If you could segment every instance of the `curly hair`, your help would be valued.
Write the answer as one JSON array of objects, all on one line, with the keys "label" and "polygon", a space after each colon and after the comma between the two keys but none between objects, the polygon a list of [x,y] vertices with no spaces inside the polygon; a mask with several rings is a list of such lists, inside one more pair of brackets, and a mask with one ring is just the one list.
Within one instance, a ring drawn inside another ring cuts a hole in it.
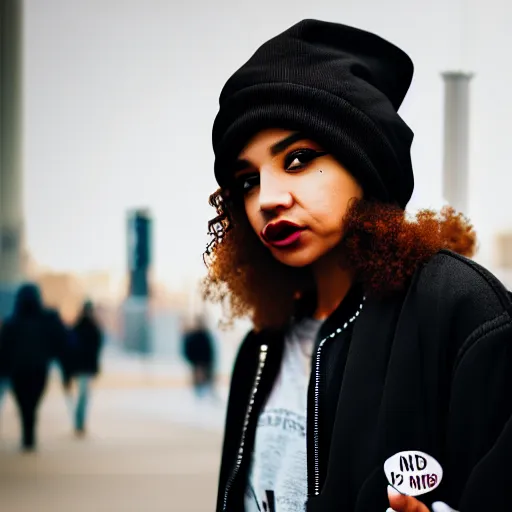
[{"label": "curly hair", "polygon": [[[441,249],[449,249],[470,258],[476,250],[476,234],[468,219],[450,207],[444,207],[439,213],[432,210],[421,210],[412,218],[400,207],[369,200],[354,200],[349,206],[344,221],[344,234],[341,244],[341,264],[353,269],[367,296],[383,296],[403,289],[417,268],[426,262]],[[283,327],[293,313],[297,297],[314,286],[310,269],[290,267],[278,262],[261,242],[249,223],[242,206],[230,200],[228,193],[220,189],[210,196],[210,204],[216,208],[218,216],[209,223],[209,229],[212,239],[204,255],[209,272],[203,283],[203,295],[206,300],[221,303],[228,323],[237,318],[250,316],[255,329]]]}]

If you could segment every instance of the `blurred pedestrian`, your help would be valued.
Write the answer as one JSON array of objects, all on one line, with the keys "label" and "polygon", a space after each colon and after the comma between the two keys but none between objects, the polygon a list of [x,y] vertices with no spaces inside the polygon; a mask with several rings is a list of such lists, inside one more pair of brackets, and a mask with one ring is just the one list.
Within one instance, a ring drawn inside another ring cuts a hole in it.
[{"label": "blurred pedestrian", "polygon": [[75,354],[76,350],[76,338],[72,329],[68,329],[67,332],[66,342],[62,352],[61,365],[60,365],[62,385],[67,409],[74,424],[75,410],[75,399],[73,395],[73,374],[76,356]]},{"label": "blurred pedestrian", "polygon": [[53,359],[61,360],[64,346],[66,342],[67,331],[56,311],[46,309],[43,305],[39,289],[35,284],[25,284],[18,290],[13,313],[5,322],[0,329],[0,361],[2,361],[3,372],[9,378],[14,398],[20,414],[22,430],[21,448],[25,451],[33,451],[36,446],[37,409],[46,387],[50,365]]},{"label": "blurred pedestrian", "polygon": [[[0,348],[0,414],[2,409],[2,408],[5,397],[9,388],[9,382],[8,375],[5,358],[1,358],[1,354],[2,352]],[[3,321],[0,318],[0,331],[2,328]]]},{"label": "blurred pedestrian", "polygon": [[215,377],[214,373],[215,359],[214,341],[203,316],[199,315],[191,329],[186,332],[183,339],[183,355],[191,367],[193,388],[197,397],[201,398],[207,394],[214,395],[215,389],[214,385]]},{"label": "blurred pedestrian", "polygon": [[73,337],[73,361],[71,369],[71,373],[77,384],[77,398],[74,417],[76,434],[80,436],[85,434],[86,426],[87,407],[90,399],[90,385],[93,378],[98,375],[100,368],[99,362],[102,343],[103,334],[94,314],[94,307],[91,301],[85,301],[82,311],[74,326],[72,331]]}]

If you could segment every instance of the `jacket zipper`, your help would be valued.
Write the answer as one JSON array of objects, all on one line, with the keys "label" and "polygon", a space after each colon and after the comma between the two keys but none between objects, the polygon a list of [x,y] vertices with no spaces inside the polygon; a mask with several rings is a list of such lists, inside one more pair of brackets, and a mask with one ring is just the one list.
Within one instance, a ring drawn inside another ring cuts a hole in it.
[{"label": "jacket zipper", "polygon": [[321,355],[322,349],[326,342],[342,333],[348,326],[356,320],[362,310],[365,297],[364,298],[355,314],[341,327],[336,330],[320,341],[316,352],[314,369],[315,373],[314,407],[314,426],[313,430],[314,442],[314,495],[317,496],[320,494],[320,481],[319,458],[319,399]]},{"label": "jacket zipper", "polygon": [[240,468],[243,459],[245,439],[255,399],[265,364],[267,355],[268,345],[264,344],[260,346],[259,356],[259,360],[255,378],[251,392],[250,397],[245,416],[241,437],[236,463],[229,479],[226,485],[223,504],[223,511],[226,511],[228,495],[232,485]]}]

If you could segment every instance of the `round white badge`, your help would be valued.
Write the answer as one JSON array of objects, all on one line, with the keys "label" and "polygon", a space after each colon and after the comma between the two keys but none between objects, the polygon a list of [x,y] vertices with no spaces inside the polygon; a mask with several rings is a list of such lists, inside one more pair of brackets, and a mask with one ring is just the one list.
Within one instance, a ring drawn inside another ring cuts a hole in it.
[{"label": "round white badge", "polygon": [[418,496],[432,491],[440,484],[443,474],[442,466],[432,457],[425,453],[418,451],[404,451],[398,453],[387,459],[384,465],[384,471],[390,485],[403,494],[411,496]]}]

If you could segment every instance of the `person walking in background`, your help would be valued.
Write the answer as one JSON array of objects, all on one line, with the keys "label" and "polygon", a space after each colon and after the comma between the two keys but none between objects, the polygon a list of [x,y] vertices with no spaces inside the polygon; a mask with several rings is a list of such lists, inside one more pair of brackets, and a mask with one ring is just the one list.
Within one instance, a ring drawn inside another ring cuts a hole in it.
[{"label": "person walking in background", "polygon": [[[9,387],[8,370],[7,372],[5,357],[3,360],[0,356],[0,414],[1,414],[3,403]],[[0,330],[1,332],[3,322],[0,318]],[[1,351],[0,354],[1,356]]]},{"label": "person walking in background", "polygon": [[85,427],[86,423],[87,409],[90,397],[90,385],[91,381],[99,372],[99,361],[103,335],[94,314],[94,308],[92,302],[86,300],[81,313],[72,329],[72,349],[73,353],[71,367],[69,373],[75,378],[77,385],[77,398],[75,412],[75,431],[78,436],[84,435],[86,430]]},{"label": "person walking in background", "polygon": [[66,342],[63,348],[60,368],[61,374],[61,380],[66,406],[70,415],[73,425],[75,422],[75,398],[73,392],[73,375],[76,357],[76,337],[72,329],[67,329],[67,333]]},{"label": "person walking in background", "polygon": [[214,394],[214,385],[215,377],[214,373],[215,357],[214,344],[212,336],[207,327],[204,317],[200,315],[196,319],[195,324],[189,331],[185,333],[183,341],[183,354],[190,366],[192,371],[192,380],[193,388],[197,397],[202,398],[206,393]]},{"label": "person walking in background", "polygon": [[0,358],[5,375],[9,378],[14,398],[20,414],[22,430],[21,448],[25,451],[33,451],[36,447],[37,410],[45,389],[51,362],[55,359],[61,362],[67,335],[67,331],[57,312],[44,307],[42,301],[39,289],[35,284],[25,284],[18,290],[13,313],[0,328]]}]

